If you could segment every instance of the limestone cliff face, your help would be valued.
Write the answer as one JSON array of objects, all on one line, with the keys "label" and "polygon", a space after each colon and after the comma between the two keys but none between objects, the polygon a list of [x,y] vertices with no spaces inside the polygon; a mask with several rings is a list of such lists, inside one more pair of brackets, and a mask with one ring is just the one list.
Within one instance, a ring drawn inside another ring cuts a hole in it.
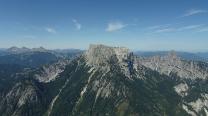
[{"label": "limestone cliff face", "polygon": [[44,66],[39,70],[38,71],[39,73],[34,75],[37,80],[39,80],[39,82],[42,82],[47,83],[54,80],[58,77],[60,73],[64,71],[66,65],[70,63],[69,62],[68,60],[61,60],[59,61],[54,63],[46,66]]},{"label": "limestone cliff face", "polygon": [[128,53],[129,53],[129,49],[122,47],[111,47],[103,45],[90,45],[90,46],[87,52],[86,51],[86,55],[87,61],[89,65],[98,66],[105,66],[109,64],[109,60],[113,58],[115,58],[119,61],[117,62],[122,62],[127,59]]},{"label": "limestone cliff face", "polygon": [[117,66],[121,71],[121,72],[129,78],[131,75],[133,68],[137,68],[137,66],[133,66],[138,64],[133,64],[134,58],[133,53],[131,53],[129,49],[124,47],[111,47],[103,45],[90,45],[88,52],[87,50],[85,54],[86,60],[88,65],[91,66],[96,69],[101,69],[105,72],[108,72],[113,67]]},{"label": "limestone cliff face", "polygon": [[201,66],[200,62],[190,61],[184,60],[179,57],[177,57],[176,53],[173,51],[172,51],[166,56],[155,56],[147,58],[140,58],[138,62],[143,65],[152,69],[153,70],[157,71],[163,74],[169,75],[172,73],[174,73],[178,75],[179,77],[189,79],[198,79],[196,78],[203,79],[207,79],[208,77],[208,68],[201,68]]}]

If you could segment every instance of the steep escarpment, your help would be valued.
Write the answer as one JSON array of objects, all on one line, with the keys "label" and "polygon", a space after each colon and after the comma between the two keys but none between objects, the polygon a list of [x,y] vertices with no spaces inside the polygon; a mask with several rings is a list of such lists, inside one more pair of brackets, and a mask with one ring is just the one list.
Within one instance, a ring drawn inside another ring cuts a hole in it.
[{"label": "steep escarpment", "polygon": [[94,68],[101,68],[106,71],[109,71],[113,66],[117,66],[126,76],[130,77],[131,73],[133,69],[133,65],[134,59],[133,53],[130,53],[128,48],[122,47],[111,47],[103,45],[90,45],[90,46],[86,53],[85,54],[86,61],[88,65],[93,67]]},{"label": "steep escarpment", "polygon": [[119,64],[120,63],[127,59],[127,57],[129,53],[129,49],[122,47],[111,47],[103,45],[90,45],[90,46],[86,53],[87,62],[92,65],[97,66],[106,66],[107,64],[110,65],[110,64],[109,60],[114,58],[118,60]]}]

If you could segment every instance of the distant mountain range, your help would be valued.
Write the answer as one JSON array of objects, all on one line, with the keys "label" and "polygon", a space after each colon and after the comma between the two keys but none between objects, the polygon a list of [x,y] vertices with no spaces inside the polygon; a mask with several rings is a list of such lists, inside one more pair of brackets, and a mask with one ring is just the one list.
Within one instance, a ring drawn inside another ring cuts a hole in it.
[{"label": "distant mountain range", "polygon": [[16,54],[20,53],[33,52],[37,52],[35,51],[41,52],[45,52],[49,51],[47,50],[46,49],[42,47],[36,48],[32,48],[32,49],[24,47],[20,48],[16,47],[10,47],[12,48],[8,48],[7,51],[11,53],[16,53]]},{"label": "distant mountain range", "polygon": [[[191,60],[203,61],[207,62],[208,60],[208,52],[200,52],[196,53],[184,52],[176,51],[177,56],[178,56],[184,59]],[[150,52],[146,51],[137,51],[133,53],[136,55],[146,57],[150,57],[158,55],[160,56],[164,56],[168,54],[170,52],[168,51],[158,51],[152,52],[148,51]]]},{"label": "distant mountain range", "polygon": [[70,58],[74,57],[82,53],[84,51],[75,49],[53,50],[48,50],[42,47],[38,48],[32,48],[32,49],[24,47],[20,48],[16,47],[10,47],[12,48],[5,49],[1,49],[0,52],[0,64],[16,64],[21,65],[25,67],[33,67],[33,68],[48,64],[54,62],[55,62],[59,59]]},{"label": "distant mountain range", "polygon": [[74,53],[83,52],[83,50],[75,49],[59,49],[49,50],[42,47],[37,48],[33,48],[21,47],[21,48],[13,46],[14,47],[7,48],[9,49],[1,48],[0,49],[0,56],[2,53],[13,54],[27,53],[30,52],[50,52],[55,53],[53,52],[62,53],[67,53],[65,54],[70,53]]},{"label": "distant mountain range", "polygon": [[[7,49],[3,48],[0,48],[0,57],[1,55],[12,54],[17,54],[31,52],[47,52],[56,54],[56,55],[68,57],[83,53],[86,50],[74,49],[59,49],[49,50],[42,47],[36,48],[32,48],[20,47],[22,48],[15,47],[11,47]],[[188,52],[175,51],[177,55],[178,56],[184,59],[191,60],[203,61],[207,62],[208,60],[208,52],[198,52],[194,53]],[[161,56],[169,55],[167,54],[171,51],[134,51],[134,54],[139,56],[146,57],[150,57],[158,55]]]},{"label": "distant mountain range", "polygon": [[[140,53],[142,52],[132,53],[128,48],[122,47],[113,47],[102,45],[91,45],[87,51],[73,50],[71,55],[65,55],[70,53],[70,50],[43,50],[29,50],[9,49],[13,52],[0,56],[0,112],[1,116],[88,116],[191,116],[208,116],[208,63],[201,60],[194,60],[192,54],[182,53],[173,51],[157,53]],[[43,57],[45,61],[41,60]]]}]

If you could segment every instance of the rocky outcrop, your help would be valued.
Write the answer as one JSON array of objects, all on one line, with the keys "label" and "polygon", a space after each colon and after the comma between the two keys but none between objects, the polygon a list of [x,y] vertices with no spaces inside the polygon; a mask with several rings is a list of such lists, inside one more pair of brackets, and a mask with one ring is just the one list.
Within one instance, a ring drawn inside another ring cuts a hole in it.
[{"label": "rocky outcrop", "polygon": [[201,65],[199,62],[195,61],[190,61],[184,60],[179,57],[177,57],[175,52],[173,51],[172,51],[166,56],[155,56],[147,58],[141,58],[137,61],[141,64],[147,67],[152,69],[153,70],[160,72],[162,74],[170,75],[171,74],[178,74],[176,75],[182,78],[191,79],[207,79],[208,77],[208,67],[204,68],[201,68],[200,65]]},{"label": "rocky outcrop", "polygon": [[59,60],[59,61],[53,64],[48,65],[44,66],[40,69],[39,69],[38,73],[34,75],[37,80],[39,80],[39,82],[47,83],[54,80],[58,77],[60,73],[64,71],[65,67],[69,62],[68,60]]},{"label": "rocky outcrop", "polygon": [[195,116],[199,116],[199,115],[201,116],[202,113],[206,115],[207,116],[208,114],[208,94],[204,93],[202,94],[201,94],[199,98],[197,100],[184,104],[183,105],[184,110],[190,114],[190,115]]},{"label": "rocky outcrop", "polygon": [[174,87],[174,88],[177,93],[181,96],[183,96],[181,97],[187,96],[189,87],[188,86],[186,83],[181,83],[179,84]]}]

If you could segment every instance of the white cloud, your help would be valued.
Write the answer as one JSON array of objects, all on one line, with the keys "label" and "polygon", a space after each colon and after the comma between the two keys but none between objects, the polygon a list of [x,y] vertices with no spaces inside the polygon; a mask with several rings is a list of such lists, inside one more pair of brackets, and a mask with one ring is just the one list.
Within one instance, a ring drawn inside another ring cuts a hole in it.
[{"label": "white cloud", "polygon": [[50,33],[54,33],[53,34],[57,33],[57,32],[54,28],[46,27],[45,30]]},{"label": "white cloud", "polygon": [[119,30],[126,27],[128,25],[126,25],[121,22],[110,22],[107,27],[106,30],[106,31],[111,32]]},{"label": "white cloud", "polygon": [[207,13],[208,11],[207,10],[197,9],[193,9],[186,11],[186,13],[181,17],[185,17],[199,14],[203,13]]},{"label": "white cloud", "polygon": [[74,24],[77,30],[80,30],[82,27],[82,25],[75,19],[72,20],[72,21]]}]

